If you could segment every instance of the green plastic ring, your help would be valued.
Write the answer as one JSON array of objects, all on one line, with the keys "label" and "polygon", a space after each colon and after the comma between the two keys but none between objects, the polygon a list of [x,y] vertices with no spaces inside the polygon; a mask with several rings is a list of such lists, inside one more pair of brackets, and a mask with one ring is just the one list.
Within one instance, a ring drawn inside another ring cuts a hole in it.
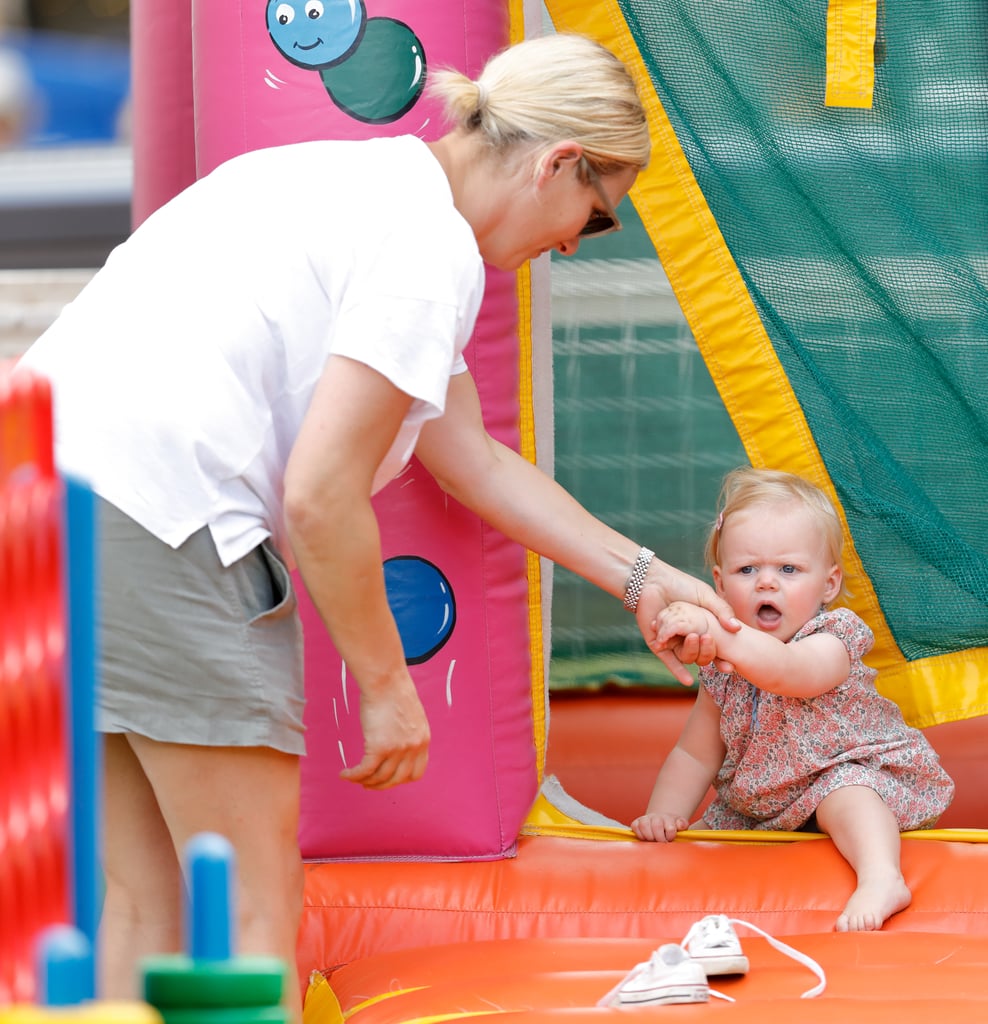
[{"label": "green plastic ring", "polygon": [[183,955],[149,957],[142,962],[143,992],[145,1001],[162,1011],[171,1009],[248,1008],[278,1007],[284,994],[286,969],[282,961],[272,957],[238,957],[222,961],[198,961]]}]

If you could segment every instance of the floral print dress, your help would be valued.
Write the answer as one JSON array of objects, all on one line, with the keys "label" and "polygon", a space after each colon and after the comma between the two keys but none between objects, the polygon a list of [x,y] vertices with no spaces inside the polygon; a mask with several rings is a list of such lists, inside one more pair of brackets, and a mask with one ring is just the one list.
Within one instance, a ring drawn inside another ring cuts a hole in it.
[{"label": "floral print dress", "polygon": [[833,791],[846,786],[866,786],[875,790],[895,815],[900,831],[932,827],[951,801],[955,787],[923,733],[907,725],[897,704],[879,694],[873,684],[877,673],[861,661],[875,640],[869,627],[852,611],[843,608],[822,612],[802,627],[789,643],[817,633],[830,632],[845,644],[851,659],[851,672],[844,682],[816,698],[795,698],[759,690],[737,673],[722,673],[710,666],[700,670],[700,680],[721,711],[720,729],[727,755],[714,783],[716,797],[694,828],[796,831],[810,819],[820,802]]}]

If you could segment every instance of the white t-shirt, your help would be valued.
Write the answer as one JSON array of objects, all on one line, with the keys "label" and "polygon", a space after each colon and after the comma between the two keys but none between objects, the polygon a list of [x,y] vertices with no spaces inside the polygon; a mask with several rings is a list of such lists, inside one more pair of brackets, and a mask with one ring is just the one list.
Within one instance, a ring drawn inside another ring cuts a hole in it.
[{"label": "white t-shirt", "polygon": [[174,548],[206,524],[227,566],[269,536],[288,559],[283,520],[283,476],[286,463],[327,356],[341,354],[371,366],[415,399],[399,434],[374,479],[375,492],[409,460],[423,422],[442,414],[450,376],[467,370],[461,354],[474,328],[483,292],[484,267],[470,226],[456,211],[446,176],[426,145],[416,137],[312,142],[251,152],[228,161],[154,213],[109,258],[105,266],[22,360],[51,379],[56,405],[56,462]]}]

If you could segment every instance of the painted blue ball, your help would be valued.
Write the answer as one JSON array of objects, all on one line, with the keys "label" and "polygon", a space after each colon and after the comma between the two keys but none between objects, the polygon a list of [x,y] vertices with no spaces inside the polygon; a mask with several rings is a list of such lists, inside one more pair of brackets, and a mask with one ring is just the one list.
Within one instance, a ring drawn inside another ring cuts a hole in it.
[{"label": "painted blue ball", "polygon": [[418,556],[402,555],[384,561],[384,573],[388,602],[397,624],[407,663],[418,664],[427,661],[448,641],[454,627],[456,615],[453,591],[445,575],[432,563]]}]

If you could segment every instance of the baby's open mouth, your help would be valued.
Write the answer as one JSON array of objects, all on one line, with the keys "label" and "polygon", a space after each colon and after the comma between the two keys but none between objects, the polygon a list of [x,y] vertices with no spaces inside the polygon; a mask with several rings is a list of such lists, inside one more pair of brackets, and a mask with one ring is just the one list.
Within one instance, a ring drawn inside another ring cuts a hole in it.
[{"label": "baby's open mouth", "polygon": [[782,613],[772,604],[765,603],[759,606],[756,612],[756,617],[759,624],[762,628],[771,628],[777,625],[782,617]]}]

